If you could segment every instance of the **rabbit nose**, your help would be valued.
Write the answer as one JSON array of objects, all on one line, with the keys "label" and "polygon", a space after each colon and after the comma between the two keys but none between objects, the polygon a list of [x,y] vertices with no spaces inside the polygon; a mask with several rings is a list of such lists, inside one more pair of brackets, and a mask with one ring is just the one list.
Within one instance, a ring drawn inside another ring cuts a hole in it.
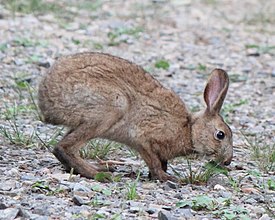
[{"label": "rabbit nose", "polygon": [[223,165],[227,166],[230,165],[233,157],[233,154],[231,157],[224,161],[223,160]]},{"label": "rabbit nose", "polygon": [[230,165],[231,161],[231,158],[230,160],[224,161],[224,165],[226,166]]}]

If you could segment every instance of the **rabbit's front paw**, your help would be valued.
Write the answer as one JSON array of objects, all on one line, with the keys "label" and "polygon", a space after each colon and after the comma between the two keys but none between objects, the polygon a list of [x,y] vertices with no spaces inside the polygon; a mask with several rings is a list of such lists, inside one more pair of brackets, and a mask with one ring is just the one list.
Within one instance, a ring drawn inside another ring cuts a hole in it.
[{"label": "rabbit's front paw", "polygon": [[149,174],[149,178],[152,180],[157,180],[157,179],[161,181],[161,182],[165,182],[169,180],[170,181],[174,182],[178,182],[178,179],[174,176],[170,175],[166,173],[162,170],[156,173],[150,172]]}]

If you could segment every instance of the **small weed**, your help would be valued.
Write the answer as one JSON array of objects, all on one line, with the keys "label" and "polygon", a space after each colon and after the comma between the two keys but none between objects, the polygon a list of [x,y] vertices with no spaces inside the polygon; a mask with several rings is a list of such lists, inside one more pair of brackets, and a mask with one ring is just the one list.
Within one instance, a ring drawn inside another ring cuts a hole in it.
[{"label": "small weed", "polygon": [[26,59],[26,63],[33,64],[37,63],[41,60],[41,56],[37,55],[36,56],[35,54],[30,56]]},{"label": "small weed", "polygon": [[176,207],[181,208],[187,207],[188,206],[192,208],[192,209],[196,211],[205,210],[213,211],[223,206],[229,206],[231,202],[230,199],[226,198],[219,198],[215,199],[205,195],[200,195],[190,200],[180,201],[176,203]]},{"label": "small weed", "polygon": [[103,214],[96,213],[96,214],[91,215],[93,216],[89,216],[88,220],[95,220],[102,219],[117,220],[121,220],[121,213],[118,213],[111,216],[107,216]]},{"label": "small weed", "polygon": [[254,140],[249,139],[246,135],[243,134],[246,141],[246,145],[248,146],[251,151],[251,155],[253,159],[257,164],[259,168],[263,171],[267,173],[270,172],[274,172],[275,170],[275,144],[268,144],[262,143],[262,141],[256,137],[254,137]]},{"label": "small weed", "polygon": [[156,68],[161,69],[168,70],[170,66],[169,62],[166,60],[158,60],[157,62],[156,60],[155,66]]},{"label": "small weed", "polygon": [[97,173],[94,177],[95,180],[101,182],[110,182],[112,179],[112,175],[109,173],[104,172],[101,172]]},{"label": "small weed", "polygon": [[197,70],[201,72],[206,72],[207,68],[207,66],[203,64],[199,63],[197,67]]},{"label": "small weed", "polygon": [[224,118],[226,122],[228,122],[230,113],[233,113],[234,112],[236,108],[240,107],[240,106],[248,104],[248,100],[246,99],[243,99],[239,100],[239,102],[226,104],[225,103],[222,109],[222,113],[221,113]]},{"label": "small weed", "polygon": [[64,190],[60,188],[54,189],[49,186],[49,183],[47,183],[43,181],[35,181],[37,182],[33,183],[31,187],[33,191],[41,193],[44,193],[49,196],[64,193]]},{"label": "small weed", "polygon": [[7,43],[1,43],[0,46],[0,50],[1,52],[5,52],[8,48],[8,47]]},{"label": "small weed", "polygon": [[46,139],[48,140],[44,140],[38,135],[40,134],[36,133],[36,136],[41,143],[42,145],[43,146],[50,151],[52,151],[54,145],[55,147],[58,142],[58,137],[63,134],[64,127],[60,127],[62,128],[56,128],[49,138]]},{"label": "small weed", "polygon": [[247,216],[248,211],[244,208],[237,206],[231,205],[231,199],[225,198],[219,198],[215,199],[205,195],[199,195],[192,199],[188,200],[180,201],[176,203],[176,207],[180,208],[189,207],[196,211],[204,210],[209,211],[215,216],[219,218],[228,220],[239,219],[249,219],[248,214]]},{"label": "small weed", "polygon": [[116,213],[118,214],[113,214],[115,215],[111,216],[110,220],[121,220],[122,218],[121,217],[121,213]]},{"label": "small weed", "polygon": [[106,196],[110,196],[112,195],[112,191],[110,189],[106,188],[105,188],[101,185],[100,184],[96,184],[91,187],[93,191],[99,192]]},{"label": "small weed", "polygon": [[12,11],[14,15],[17,12],[23,13],[25,14],[34,13],[34,14],[50,12],[57,12],[61,10],[62,9],[59,5],[55,4],[52,2],[46,2],[42,0],[30,0],[26,1],[22,0],[4,0],[3,3],[6,8],[11,11]]},{"label": "small weed", "polygon": [[248,49],[254,48],[256,51],[256,53],[263,54],[269,53],[270,54],[275,54],[275,45],[273,46],[267,45],[269,44],[265,45],[260,45],[252,44],[249,44],[245,45],[245,48]]},{"label": "small weed", "polygon": [[97,50],[102,50],[104,47],[102,43],[101,45],[101,43],[90,40],[84,40],[83,43],[83,47],[90,48]]},{"label": "small weed", "polygon": [[11,120],[16,118],[18,116],[16,115],[27,113],[30,108],[31,110],[31,106],[25,105],[19,105],[16,103],[14,103],[14,105],[10,107],[6,106],[6,107],[5,111],[1,113],[3,117],[0,118],[4,118],[6,120]]},{"label": "small weed", "polygon": [[195,172],[192,168],[192,166],[190,160],[187,160],[188,170],[188,174],[184,174],[186,175],[182,178],[180,178],[180,181],[184,184],[189,184],[202,185],[207,183],[210,178],[216,175],[221,174],[228,176],[228,171],[224,168],[217,164],[218,163],[212,162],[206,163],[206,165],[200,169],[201,170]]},{"label": "small weed", "polygon": [[231,220],[239,219],[244,220],[250,220],[249,216],[248,215],[247,216],[248,212],[245,208],[238,206],[234,206],[236,205],[226,208],[222,208],[213,212],[213,214],[217,217],[223,217],[220,219]]},{"label": "small weed", "polygon": [[231,82],[244,82],[248,80],[248,76],[243,74],[235,73],[231,73],[229,77]]},{"label": "small weed", "polygon": [[[112,31],[108,32],[107,36],[108,36],[110,42],[107,44],[110,46],[116,46],[123,42],[127,43],[127,41],[129,37],[130,36],[135,37],[133,38],[138,39],[140,35],[140,33],[144,31],[143,28],[139,27],[135,27],[133,28],[117,28]],[[127,36],[126,37],[122,39],[120,37],[123,35]]]},{"label": "small weed", "polygon": [[37,119],[42,120],[42,115],[41,115],[38,107],[35,101],[34,93],[36,93],[34,89],[30,86],[31,79],[28,74],[23,73],[21,73],[19,74],[13,78],[15,83],[14,89],[19,95],[20,99],[23,98],[25,98],[22,93],[25,91],[27,91],[28,99],[28,104],[26,104],[22,105],[23,109],[28,113],[34,113],[37,118]]},{"label": "small weed", "polygon": [[96,214],[94,214],[87,219],[90,220],[94,220],[103,219],[107,219],[107,216],[102,214],[94,213]]},{"label": "small weed", "polygon": [[268,179],[267,181],[268,189],[271,190],[275,191],[275,180],[271,179]]},{"label": "small weed", "polygon": [[96,140],[91,140],[85,147],[80,150],[80,153],[81,157],[85,158],[94,159],[98,158],[101,159],[105,159],[107,155],[111,152],[116,148],[120,146],[121,145],[117,143],[99,139],[94,139]]},{"label": "small weed", "polygon": [[129,200],[135,200],[139,197],[136,190],[137,188],[137,184],[139,180],[140,176],[140,173],[138,173],[137,177],[134,182],[128,183],[127,186],[127,191],[126,198]]},{"label": "small weed", "polygon": [[36,42],[35,41],[28,38],[16,38],[16,39],[12,41],[14,42],[12,42],[14,46],[19,46],[28,47],[32,47],[36,45]]},{"label": "small weed", "polygon": [[8,127],[2,126],[0,126],[0,134],[7,140],[12,144],[13,144],[25,147],[30,147],[36,144],[35,140],[34,139],[34,131],[29,134],[25,134],[17,125],[15,116],[12,116],[15,118],[9,119],[7,121],[9,125]]},{"label": "small weed", "polygon": [[202,2],[206,4],[213,5],[215,5],[219,2],[216,0],[203,0]]},{"label": "small weed", "polygon": [[89,205],[95,207],[109,206],[110,204],[111,203],[107,200],[103,199],[99,196],[97,195],[96,197],[95,195],[91,201],[90,203],[89,201]]},{"label": "small weed", "polygon": [[94,42],[93,44],[93,48],[97,50],[102,50],[103,49],[103,45],[99,43]]},{"label": "small weed", "polygon": [[50,190],[49,186],[45,184],[41,181],[39,181],[35,182],[33,185],[32,183],[32,188],[37,188],[45,190],[49,190],[48,191]]},{"label": "small weed", "polygon": [[76,45],[80,45],[81,41],[77,39],[74,39],[73,37],[72,42]]},{"label": "small weed", "polygon": [[101,0],[97,0],[89,1],[85,0],[87,1],[83,1],[79,3],[78,4],[77,6],[81,9],[89,11],[96,11],[102,6],[103,2]]}]

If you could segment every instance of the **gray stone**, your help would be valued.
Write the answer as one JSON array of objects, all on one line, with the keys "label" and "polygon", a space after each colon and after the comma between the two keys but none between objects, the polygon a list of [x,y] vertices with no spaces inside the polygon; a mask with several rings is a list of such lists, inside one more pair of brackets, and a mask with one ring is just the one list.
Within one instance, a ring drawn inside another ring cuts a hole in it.
[{"label": "gray stone", "polygon": [[140,207],[130,207],[129,211],[130,213],[134,213],[134,214],[139,212],[143,209]]},{"label": "gray stone", "polygon": [[223,191],[219,191],[219,195],[224,198],[231,198],[232,197],[232,193],[231,192]]},{"label": "gray stone", "polygon": [[174,195],[174,198],[176,198],[180,200],[184,199],[183,198],[182,194],[178,193]]},{"label": "gray stone", "polygon": [[87,192],[87,193],[92,191],[92,190],[85,186],[79,183],[75,183],[73,190],[74,191],[78,191]]},{"label": "gray stone", "polygon": [[0,211],[0,220],[12,220],[16,218],[19,212],[19,209],[15,208],[9,208],[1,210]]},{"label": "gray stone", "polygon": [[184,217],[188,219],[192,218],[194,216],[190,208],[180,208],[182,209],[178,209],[177,211],[180,215],[180,216]]},{"label": "gray stone", "polygon": [[261,220],[271,220],[271,218],[267,215],[269,214],[264,214],[258,219]]},{"label": "gray stone", "polygon": [[47,205],[37,204],[37,206],[33,208],[33,213],[36,214],[40,215],[41,216],[49,216],[50,214],[49,210],[49,206]]},{"label": "gray stone", "polygon": [[158,212],[158,220],[176,220],[176,218],[171,215],[171,213],[164,210],[162,210]]},{"label": "gray stone", "polygon": [[8,206],[4,203],[0,203],[0,210],[8,208]]},{"label": "gray stone", "polygon": [[74,195],[72,201],[73,199],[74,204],[75,204],[79,206],[86,204],[88,203],[81,197],[77,195]]},{"label": "gray stone", "polygon": [[32,181],[33,182],[41,180],[42,179],[40,179],[37,177],[33,175],[29,174],[25,175],[27,174],[21,176],[21,180],[26,181]]},{"label": "gray stone", "polygon": [[261,203],[265,203],[265,199],[263,195],[259,194],[253,194],[252,197],[254,199],[258,202]]},{"label": "gray stone", "polygon": [[171,181],[167,181],[166,184],[169,188],[173,189],[177,189],[179,187],[177,183]]},{"label": "gray stone", "polygon": [[248,204],[252,204],[251,205],[258,203],[257,202],[255,199],[251,198],[248,199],[244,201],[244,202]]},{"label": "gray stone", "polygon": [[15,188],[16,184],[16,182],[11,180],[9,181],[5,181],[7,182],[0,183],[0,190],[5,191],[9,191]]},{"label": "gray stone", "polygon": [[156,209],[154,209],[150,208],[146,210],[147,213],[151,215],[152,213],[153,215],[156,211]]}]

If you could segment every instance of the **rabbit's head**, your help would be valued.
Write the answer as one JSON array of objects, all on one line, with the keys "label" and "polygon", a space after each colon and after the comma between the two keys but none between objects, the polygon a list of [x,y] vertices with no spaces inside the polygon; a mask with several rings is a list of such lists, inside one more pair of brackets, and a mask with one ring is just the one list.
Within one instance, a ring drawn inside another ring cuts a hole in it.
[{"label": "rabbit's head", "polygon": [[204,99],[207,107],[204,111],[193,115],[192,122],[192,136],[193,142],[194,152],[202,155],[214,157],[217,161],[225,165],[230,165],[233,155],[232,133],[230,128],[224,121],[220,114],[220,111],[228,89],[229,84],[229,80],[228,76],[226,72],[220,69],[215,69],[212,73],[205,88],[204,93]]}]

